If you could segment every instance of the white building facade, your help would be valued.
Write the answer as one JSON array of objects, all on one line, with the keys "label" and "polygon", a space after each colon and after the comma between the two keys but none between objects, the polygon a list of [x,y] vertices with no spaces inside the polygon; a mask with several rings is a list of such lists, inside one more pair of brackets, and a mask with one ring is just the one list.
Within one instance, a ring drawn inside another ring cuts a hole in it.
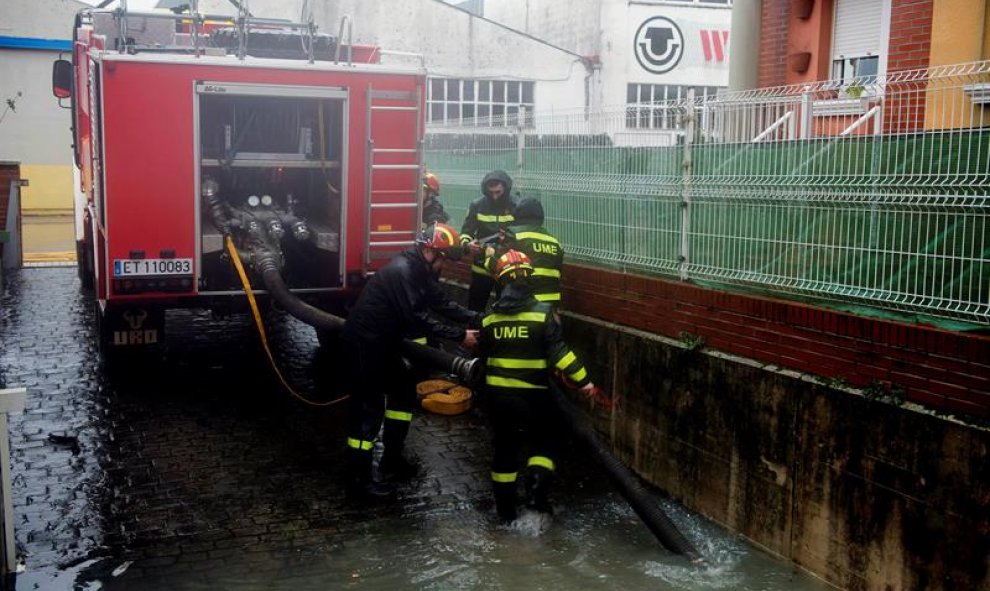
[{"label": "white building facade", "polygon": [[28,212],[69,212],[72,208],[74,190],[69,110],[61,108],[52,94],[52,64],[62,51],[70,51],[74,18],[77,11],[87,5],[71,0],[37,2],[33,0],[3,0],[0,4],[0,114],[0,161],[20,162],[20,176],[31,183],[21,189],[22,209]]}]

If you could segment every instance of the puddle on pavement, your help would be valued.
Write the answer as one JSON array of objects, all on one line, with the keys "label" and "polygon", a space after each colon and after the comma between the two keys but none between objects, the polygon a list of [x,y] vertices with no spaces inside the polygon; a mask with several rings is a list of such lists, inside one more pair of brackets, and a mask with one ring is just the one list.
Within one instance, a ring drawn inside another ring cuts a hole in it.
[{"label": "puddle on pavement", "polygon": [[[87,299],[79,296],[73,268],[28,269],[13,277],[0,310],[0,379],[30,385],[29,409],[11,422],[17,541],[28,568],[16,577],[15,590],[73,591],[101,589],[134,591],[394,589],[558,589],[820,591],[830,587],[747,544],[744,540],[673,504],[662,505],[709,562],[699,567],[665,551],[606,480],[574,452],[565,460],[554,492],[556,512],[547,530],[535,522],[509,527],[496,525],[487,482],[488,435],[479,416],[418,418],[409,442],[428,472],[393,508],[361,511],[344,504],[332,456],[344,448],[330,414],[303,409],[272,388],[268,368],[260,362],[247,319],[219,323],[205,314],[185,313],[177,343],[157,373],[135,389],[109,384],[96,368]],[[290,377],[320,391],[320,375],[311,375],[316,338],[289,325],[273,337],[291,340]],[[72,336],[52,340],[53,325]]]},{"label": "puddle on pavement", "polygon": [[[142,577],[140,562],[131,566],[112,559],[94,568],[93,560],[37,587],[38,579],[21,574],[16,591],[31,589],[57,590],[96,589],[143,591],[257,590],[288,589],[303,591],[342,588],[378,590],[411,589],[436,590],[461,589],[516,590],[607,589],[685,591],[722,590],[745,591],[820,591],[830,587],[777,561],[717,527],[668,503],[663,507],[706,557],[709,563],[698,567],[662,549],[625,503],[613,493],[573,505],[557,506],[551,525],[543,534],[495,524],[492,517],[468,505],[421,513],[411,519],[399,516],[372,518],[328,546],[315,545],[310,549],[284,553],[251,549],[225,557],[221,564],[175,566],[166,574]],[[84,567],[88,567],[102,578],[94,580]],[[114,577],[112,570],[124,571]]]}]

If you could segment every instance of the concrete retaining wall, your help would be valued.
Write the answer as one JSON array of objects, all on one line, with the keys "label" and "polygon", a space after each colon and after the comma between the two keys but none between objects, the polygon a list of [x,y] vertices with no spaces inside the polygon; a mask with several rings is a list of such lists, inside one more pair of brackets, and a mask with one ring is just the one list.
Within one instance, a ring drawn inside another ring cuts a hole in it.
[{"label": "concrete retaining wall", "polygon": [[567,339],[586,361],[596,380],[620,397],[617,411],[591,411],[600,429],[610,435],[617,454],[641,475],[686,505],[842,588],[858,590],[943,589],[990,589],[990,432],[931,415],[919,409],[896,406],[823,385],[797,372],[773,370],[745,358],[687,348],[683,343],[580,316],[566,316]]}]

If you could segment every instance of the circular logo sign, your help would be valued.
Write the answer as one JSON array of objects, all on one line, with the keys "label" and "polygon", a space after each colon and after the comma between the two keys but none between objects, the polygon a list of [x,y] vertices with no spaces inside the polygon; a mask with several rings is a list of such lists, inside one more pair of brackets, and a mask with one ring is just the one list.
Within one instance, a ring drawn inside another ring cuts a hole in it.
[{"label": "circular logo sign", "polygon": [[634,51],[638,62],[646,70],[655,74],[662,74],[668,72],[677,66],[683,54],[684,48],[684,39],[680,29],[672,20],[662,16],[656,16],[648,19],[640,25],[634,38]]}]

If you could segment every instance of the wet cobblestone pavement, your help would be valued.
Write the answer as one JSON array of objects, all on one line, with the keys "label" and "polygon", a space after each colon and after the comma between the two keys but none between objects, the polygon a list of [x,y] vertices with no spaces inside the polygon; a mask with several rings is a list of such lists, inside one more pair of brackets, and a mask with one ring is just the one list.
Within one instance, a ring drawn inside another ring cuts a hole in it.
[{"label": "wet cobblestone pavement", "polygon": [[[168,312],[168,338],[162,357],[107,376],[95,350],[91,299],[80,293],[74,267],[27,268],[7,275],[0,305],[0,387],[27,387],[26,412],[10,416],[16,544],[24,565],[15,589],[194,589],[459,588],[514,589],[626,588],[820,589],[825,587],[759,554],[700,519],[670,506],[704,554],[712,557],[713,567],[702,573],[665,554],[596,470],[575,452],[564,458],[556,498],[561,507],[549,532],[542,537],[495,526],[488,484],[488,432],[479,410],[455,418],[417,414],[409,442],[410,454],[422,463],[422,475],[400,488],[400,500],[389,507],[370,509],[345,504],[341,487],[344,405],[314,408],[289,397],[274,378],[247,315],[218,320],[199,310]],[[310,398],[328,400],[339,397],[331,355],[320,350],[311,328],[272,313],[270,338],[289,381]]]}]

